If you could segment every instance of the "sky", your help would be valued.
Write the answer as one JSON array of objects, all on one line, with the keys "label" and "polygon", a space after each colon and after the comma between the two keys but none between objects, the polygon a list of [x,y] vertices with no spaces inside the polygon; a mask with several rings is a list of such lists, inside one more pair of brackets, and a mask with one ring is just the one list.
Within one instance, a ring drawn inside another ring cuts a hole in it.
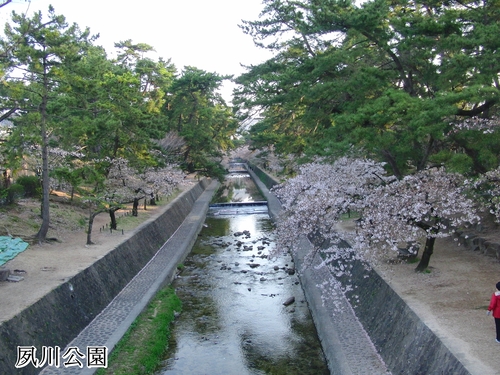
[{"label": "sky", "polygon": [[[135,43],[145,43],[154,47],[156,51],[152,58],[171,59],[180,73],[184,66],[192,66],[210,72],[215,72],[222,75],[238,75],[246,71],[241,65],[255,65],[271,57],[269,52],[255,46],[250,36],[244,34],[238,26],[242,20],[257,20],[263,7],[261,0],[133,0],[128,1],[110,0],[87,0],[83,1],[67,0],[14,0],[12,3],[0,9],[0,22],[2,26],[8,21],[13,10],[19,13],[32,12],[40,10],[46,15],[50,4],[54,7],[56,14],[63,14],[69,23],[76,23],[83,29],[88,26],[93,34],[101,34],[95,44],[104,46],[110,58],[114,56],[114,43],[130,39]],[[230,103],[233,84],[226,82],[220,93]]]}]

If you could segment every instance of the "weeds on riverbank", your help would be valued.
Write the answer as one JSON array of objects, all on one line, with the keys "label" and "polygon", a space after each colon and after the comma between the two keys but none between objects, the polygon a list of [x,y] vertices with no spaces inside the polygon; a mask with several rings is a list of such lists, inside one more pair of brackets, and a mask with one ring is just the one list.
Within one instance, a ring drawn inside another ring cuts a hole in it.
[{"label": "weeds on riverbank", "polygon": [[181,308],[181,302],[172,287],[168,287],[159,291],[144,311],[137,318],[123,337],[115,347],[109,358],[107,369],[100,369],[96,375],[143,375],[153,373],[157,368],[167,347],[170,334],[170,328],[171,324],[175,318],[175,312],[180,312]]}]

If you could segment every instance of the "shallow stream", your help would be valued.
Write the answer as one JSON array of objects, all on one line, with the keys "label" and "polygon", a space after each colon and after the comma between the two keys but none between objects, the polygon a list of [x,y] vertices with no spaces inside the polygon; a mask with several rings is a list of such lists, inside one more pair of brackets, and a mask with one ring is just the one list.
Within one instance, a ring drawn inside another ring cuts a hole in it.
[{"label": "shallow stream", "polygon": [[[186,260],[182,271],[173,284],[183,303],[183,310],[175,323],[163,369],[157,374],[311,374],[329,374],[311,316],[290,256],[286,255],[270,260],[269,254],[274,247],[271,222],[268,215],[263,213],[261,206],[259,211],[252,207],[244,214],[228,211],[221,213],[219,209],[211,211],[192,251]],[[238,199],[245,202],[252,199],[238,191]]]}]

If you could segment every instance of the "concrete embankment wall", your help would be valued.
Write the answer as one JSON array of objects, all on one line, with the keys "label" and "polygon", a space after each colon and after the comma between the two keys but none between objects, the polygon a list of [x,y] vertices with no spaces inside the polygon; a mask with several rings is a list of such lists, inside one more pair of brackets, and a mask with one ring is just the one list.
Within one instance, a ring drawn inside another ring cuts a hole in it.
[{"label": "concrete embankment wall", "polygon": [[[357,286],[355,290],[347,293],[347,299],[360,302],[350,304],[357,318],[389,370],[394,374],[420,375],[435,374],[443,374],[466,375],[470,373],[442,342],[375,271],[369,271],[360,262],[356,262],[349,278],[340,279],[344,286],[348,284]],[[330,311],[321,294],[327,292],[317,287],[331,275],[308,269],[301,276],[301,283],[303,288],[332,374],[355,374],[346,356],[351,349],[345,343],[338,340],[338,324],[335,320],[334,311]],[[271,217],[277,218],[281,208],[277,199],[269,192],[261,181],[255,181],[261,184],[260,188],[270,201],[269,208]],[[250,171],[254,178],[266,174],[259,167],[249,164]],[[305,239],[301,242],[302,254],[307,253],[313,246]],[[262,181],[273,181],[272,177],[268,176]],[[296,259],[296,265],[301,263],[302,259]]]},{"label": "concrete embankment wall", "polygon": [[[142,224],[129,239],[118,246],[102,258],[58,287],[34,304],[24,310],[13,318],[0,325],[0,374],[12,374],[17,357],[17,346],[34,346],[38,348],[45,346],[58,346],[62,349],[104,309],[132,278],[144,267],[167,240],[177,229],[191,211],[195,202],[209,185],[210,180],[203,180],[184,192],[168,205],[164,213],[154,220],[150,220]],[[40,370],[28,365],[23,372],[30,371],[35,374]]]},{"label": "concrete embankment wall", "polygon": [[[368,270],[359,261],[354,264],[352,271],[352,282],[356,289],[347,293],[347,297],[352,301],[359,300],[359,303],[351,303],[358,318],[390,370],[395,374],[405,374],[410,375],[423,374],[441,374],[468,375],[469,371],[464,366],[442,342],[419,318],[408,306],[400,296],[373,270]],[[348,280],[341,280],[346,284]]]}]

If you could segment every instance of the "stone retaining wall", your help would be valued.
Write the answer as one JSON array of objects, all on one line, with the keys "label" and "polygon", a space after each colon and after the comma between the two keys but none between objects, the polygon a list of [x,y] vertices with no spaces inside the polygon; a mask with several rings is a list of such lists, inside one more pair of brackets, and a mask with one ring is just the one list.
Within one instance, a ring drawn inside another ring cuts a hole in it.
[{"label": "stone retaining wall", "polygon": [[[351,305],[358,319],[390,371],[394,374],[420,375],[433,374],[443,374],[466,375],[470,374],[466,368],[429,328],[418,317],[389,285],[373,270],[369,271],[359,262],[355,262],[349,279],[339,280],[345,285],[355,285],[356,289],[346,294],[350,301],[360,301]],[[352,349],[339,347],[346,344],[338,340],[336,332],[338,326],[334,320],[334,311],[330,311],[322,300],[321,291],[317,285],[326,280],[314,280],[319,276],[319,272],[305,271],[301,277],[301,283],[310,307],[323,347],[332,374],[342,374],[353,373],[344,353]],[[270,216],[277,217],[281,207],[269,204]],[[301,242],[302,253],[307,252],[311,242],[305,240]],[[252,164],[252,171],[259,176],[266,173],[258,167]],[[273,179],[269,176],[261,181],[266,184]],[[273,199],[267,190],[266,197]],[[301,263],[301,259],[296,259],[297,264]],[[475,239],[469,239],[472,245]],[[489,247],[493,256],[493,247]]]},{"label": "stone retaining wall", "polygon": [[460,245],[464,246],[467,250],[477,251],[484,255],[496,258],[498,260],[500,260],[500,243],[494,240],[488,239],[482,236],[483,228],[478,228],[475,230],[457,230],[454,234],[458,241]]},{"label": "stone retaining wall", "polygon": [[250,168],[265,185],[268,189],[270,189],[274,186],[280,183],[277,179],[273,177],[268,174],[258,166],[250,162],[247,162],[248,167]]},{"label": "stone retaining wall", "polygon": [[[123,288],[148,262],[165,242],[177,229],[191,211],[194,203],[208,186],[211,181],[203,180],[185,192],[168,205],[165,212],[155,220],[150,220],[142,224],[129,239],[118,246],[102,258],[58,287],[34,304],[30,306],[14,317],[0,325],[0,374],[11,374],[17,358],[17,346],[34,346],[38,348],[45,346],[58,346],[62,349],[104,309]],[[22,370],[36,373],[40,370],[29,366]]]}]

